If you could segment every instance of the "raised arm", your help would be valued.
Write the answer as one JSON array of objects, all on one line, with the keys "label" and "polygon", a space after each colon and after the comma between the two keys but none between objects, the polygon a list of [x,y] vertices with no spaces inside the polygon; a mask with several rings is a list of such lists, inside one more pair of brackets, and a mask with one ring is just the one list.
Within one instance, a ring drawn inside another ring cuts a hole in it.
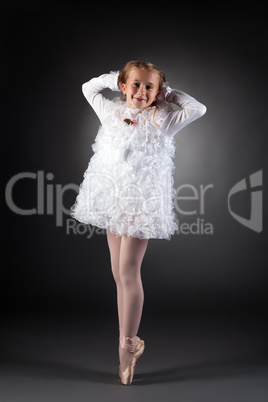
[{"label": "raised arm", "polygon": [[194,98],[187,94],[179,90],[170,88],[166,82],[162,87],[160,97],[168,102],[173,103],[179,106],[182,110],[175,111],[171,111],[161,125],[160,128],[165,134],[169,136],[173,136],[179,131],[186,126],[206,113],[206,106],[199,102]]},{"label": "raised arm", "polygon": [[108,88],[114,91],[120,91],[117,83],[118,79],[119,71],[117,72],[112,72],[109,74],[104,74],[98,77],[94,78],[87,82],[82,85],[82,91],[85,97],[99,118],[102,123],[102,119],[103,120],[107,113],[110,100],[105,97],[101,94],[101,91]]}]

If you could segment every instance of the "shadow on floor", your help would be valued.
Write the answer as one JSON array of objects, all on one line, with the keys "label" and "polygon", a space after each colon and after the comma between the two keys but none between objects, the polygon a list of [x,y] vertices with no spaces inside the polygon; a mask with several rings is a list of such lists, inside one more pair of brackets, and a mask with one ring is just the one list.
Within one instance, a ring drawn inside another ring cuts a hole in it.
[{"label": "shadow on floor", "polygon": [[[244,361],[223,362],[210,362],[199,364],[185,365],[143,373],[136,373],[133,380],[133,385],[143,385],[176,382],[182,382],[192,380],[197,380],[219,378],[244,377],[249,376],[268,375],[268,366],[266,361]],[[118,376],[117,366],[114,372],[110,372],[103,370],[96,370],[84,367],[80,367],[75,364],[47,361],[27,358],[24,356],[11,356],[0,363],[0,371],[10,375],[14,374],[17,375],[37,377],[49,379],[61,379],[79,381],[87,381],[106,384],[120,384],[120,380]]]},{"label": "shadow on floor", "polygon": [[268,365],[263,363],[255,363],[219,362],[214,363],[208,362],[210,363],[194,364],[186,366],[171,367],[167,369],[135,375],[133,383],[136,385],[144,385],[160,383],[181,382],[196,380],[208,379],[209,380],[219,378],[229,378],[264,375],[268,375]]}]

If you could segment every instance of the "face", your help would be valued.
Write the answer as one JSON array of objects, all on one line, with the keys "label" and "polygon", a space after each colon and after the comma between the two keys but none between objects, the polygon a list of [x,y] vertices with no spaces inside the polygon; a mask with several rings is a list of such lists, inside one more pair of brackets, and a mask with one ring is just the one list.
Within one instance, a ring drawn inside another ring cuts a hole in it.
[{"label": "face", "polygon": [[159,80],[157,74],[147,71],[140,69],[136,69],[131,72],[128,78],[126,83],[123,83],[121,87],[122,91],[126,96],[126,100],[131,107],[140,109],[145,108],[151,105],[153,101],[155,101],[157,95],[159,91]]}]

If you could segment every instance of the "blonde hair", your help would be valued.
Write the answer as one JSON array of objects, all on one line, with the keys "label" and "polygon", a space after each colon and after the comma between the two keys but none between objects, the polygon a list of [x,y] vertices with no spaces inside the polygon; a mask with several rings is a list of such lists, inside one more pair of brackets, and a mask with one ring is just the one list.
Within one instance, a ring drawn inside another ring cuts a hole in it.
[{"label": "blonde hair", "polygon": [[[158,91],[160,91],[162,86],[166,80],[164,73],[158,67],[153,64],[149,62],[141,62],[137,60],[133,60],[126,63],[126,64],[122,70],[118,77],[118,86],[121,90],[122,84],[126,84],[128,78],[132,71],[137,69],[141,69],[147,71],[153,72],[154,73],[158,76],[159,86]],[[153,117],[154,124],[158,127],[160,126],[155,122],[155,116],[158,109],[158,105],[155,101],[149,106],[156,106],[156,108],[154,112]],[[122,90],[121,91],[122,100],[123,99],[125,99]],[[178,143],[179,143],[178,136],[179,135],[176,135]]]}]

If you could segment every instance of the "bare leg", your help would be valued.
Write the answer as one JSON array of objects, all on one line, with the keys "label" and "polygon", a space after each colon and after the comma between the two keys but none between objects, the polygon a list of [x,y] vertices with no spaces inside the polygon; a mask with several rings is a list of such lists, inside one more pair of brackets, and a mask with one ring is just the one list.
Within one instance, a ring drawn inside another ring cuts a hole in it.
[{"label": "bare leg", "polygon": [[116,285],[117,291],[117,300],[118,314],[119,328],[123,329],[123,291],[122,284],[120,279],[119,268],[120,249],[121,243],[121,237],[116,237],[116,235],[112,233],[107,230],[107,238],[110,254],[110,256],[112,272]]},{"label": "bare leg", "polygon": [[[148,239],[143,239],[133,238],[125,235],[118,237],[107,230],[107,239],[110,252],[111,266],[114,279],[116,283],[117,293],[117,299],[119,326],[125,337],[133,337],[137,334],[141,318],[144,298],[143,290],[140,272],[142,260],[144,256],[148,243]],[[119,357],[122,369],[124,370],[132,354],[130,351],[123,349],[119,345]]]},{"label": "bare leg", "polygon": [[[133,337],[137,335],[142,313],[144,298],[143,288],[141,278],[141,265],[148,243],[148,239],[143,239],[135,238],[123,235],[121,240],[119,264],[119,269],[120,279],[123,291],[123,327],[122,325],[124,337]],[[119,346],[119,354],[121,366],[123,371],[129,361],[132,354],[129,350],[123,349]]]}]

